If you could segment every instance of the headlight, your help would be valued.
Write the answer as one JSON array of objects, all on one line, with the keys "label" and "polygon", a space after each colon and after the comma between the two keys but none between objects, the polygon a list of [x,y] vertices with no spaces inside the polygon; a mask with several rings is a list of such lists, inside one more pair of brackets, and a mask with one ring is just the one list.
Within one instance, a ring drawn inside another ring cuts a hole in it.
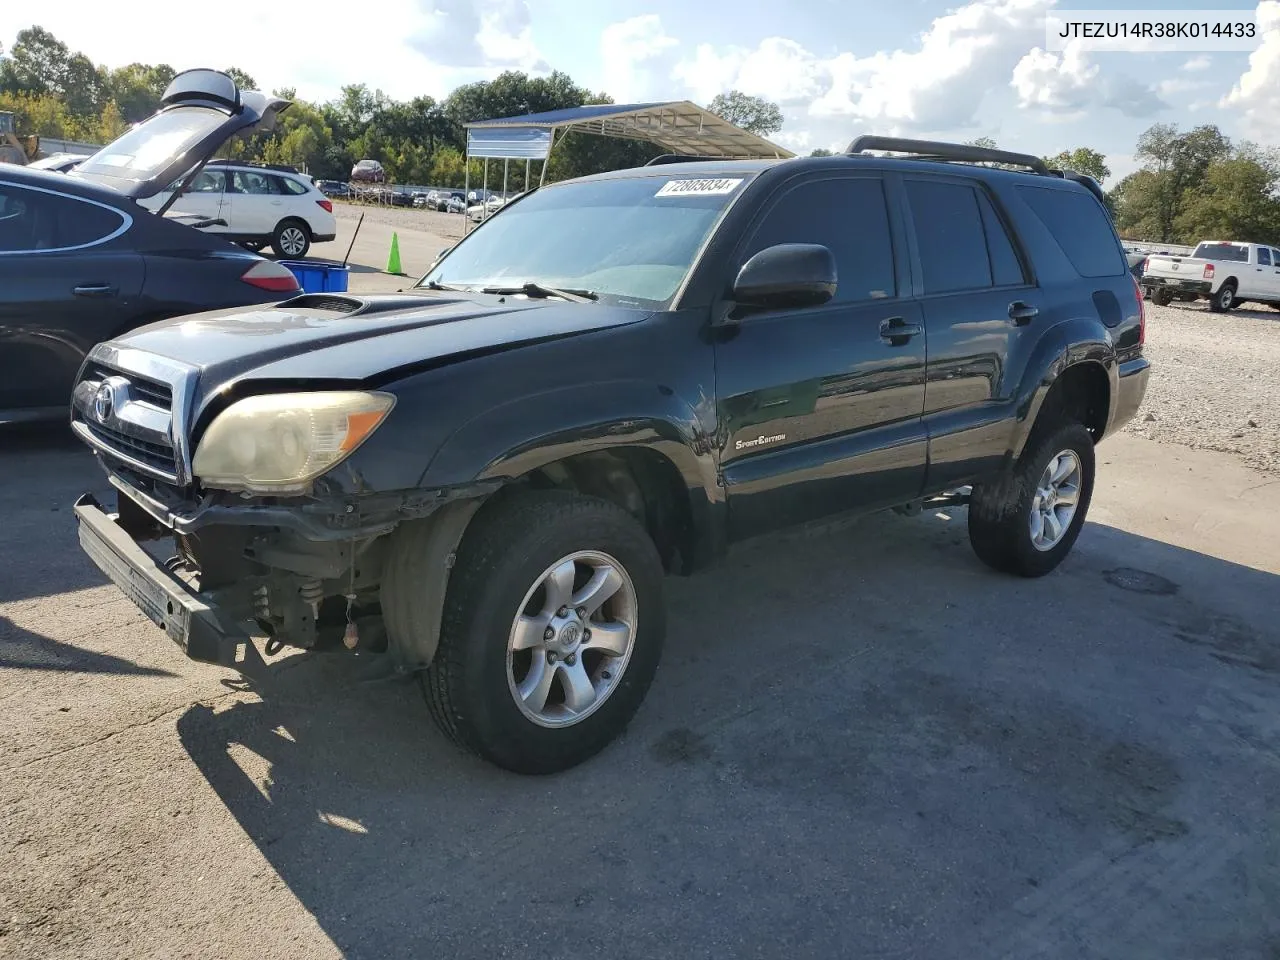
[{"label": "headlight", "polygon": [[193,461],[193,472],[205,486],[267,494],[305,493],[312,481],[347,457],[376,429],[393,407],[395,399],[391,394],[354,391],[319,392],[260,395],[238,401],[215,418],[200,442]]}]

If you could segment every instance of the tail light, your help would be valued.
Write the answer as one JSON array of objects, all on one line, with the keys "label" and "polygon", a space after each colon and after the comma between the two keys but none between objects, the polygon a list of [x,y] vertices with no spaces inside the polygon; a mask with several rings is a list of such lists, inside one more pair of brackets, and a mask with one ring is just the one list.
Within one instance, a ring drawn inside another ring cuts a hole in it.
[{"label": "tail light", "polygon": [[1139,339],[1138,346],[1141,347],[1145,344],[1145,332],[1146,324],[1145,303],[1142,289],[1136,278],[1133,278],[1134,287],[1138,310],[1139,320]]},{"label": "tail light", "polygon": [[264,259],[251,267],[240,277],[241,281],[266,291],[284,293],[295,293],[301,290],[295,275],[287,268],[275,262]]},{"label": "tail light", "polygon": [[1149,257],[1144,258],[1141,269],[1144,275],[1149,269]]},{"label": "tail light", "polygon": [[319,206],[327,212],[332,213],[333,211],[333,207],[331,201],[327,199],[321,199],[316,201],[317,205]]},{"label": "tail light", "polygon": [[1215,269],[1213,264],[1206,264],[1203,271],[1203,279],[1212,280],[1214,276]]}]

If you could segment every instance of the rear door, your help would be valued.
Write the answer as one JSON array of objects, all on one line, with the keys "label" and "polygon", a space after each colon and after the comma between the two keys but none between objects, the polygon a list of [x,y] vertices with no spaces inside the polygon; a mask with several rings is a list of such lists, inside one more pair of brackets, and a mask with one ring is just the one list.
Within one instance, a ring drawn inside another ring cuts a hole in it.
[{"label": "rear door", "polygon": [[1256,263],[1252,265],[1253,271],[1252,295],[1261,299],[1271,298],[1277,295],[1276,277],[1271,248],[1258,245],[1255,249]]},{"label": "rear door", "polygon": [[275,178],[264,172],[248,170],[231,170],[228,191],[232,201],[233,218],[228,220],[231,234],[262,237],[272,234],[275,226],[284,216],[284,198],[273,183]]},{"label": "rear door", "polygon": [[1034,337],[1042,295],[1029,281],[1023,258],[1014,246],[1006,218],[982,182],[962,177],[913,175],[904,178],[929,347],[929,358],[924,401],[924,420],[929,439],[928,489],[938,490],[964,482],[1000,458],[1007,446],[1009,413],[1003,403],[1017,386],[1008,379],[1009,359],[1023,337]]},{"label": "rear door", "polygon": [[88,350],[97,343],[112,337],[135,317],[143,285],[144,263],[129,239],[134,215],[148,215],[46,188],[5,180],[0,172],[0,326],[0,420],[22,411],[67,407],[74,375]]},{"label": "rear door", "polygon": [[878,172],[816,175],[783,184],[766,203],[732,258],[729,280],[752,255],[777,243],[822,243],[834,253],[839,281],[834,299],[821,307],[753,313],[716,343],[717,404],[722,433],[721,464],[727,490],[731,540],[842,511],[908,501],[919,493],[924,474],[926,445],[921,420],[924,398],[925,338],[919,304],[911,296],[904,262],[901,213]]}]

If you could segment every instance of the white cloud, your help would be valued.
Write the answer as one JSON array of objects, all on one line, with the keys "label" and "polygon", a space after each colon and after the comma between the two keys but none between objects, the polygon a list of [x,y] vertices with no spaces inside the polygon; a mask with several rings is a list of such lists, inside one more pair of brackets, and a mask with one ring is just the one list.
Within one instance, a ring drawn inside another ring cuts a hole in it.
[{"label": "white cloud", "polygon": [[600,46],[603,69],[604,89],[618,102],[632,102],[647,95],[652,81],[649,65],[661,59],[680,42],[664,32],[659,15],[648,14],[609,25],[602,33]]},{"label": "white cloud", "polygon": [[[68,0],[40,9],[38,23],[72,48],[111,68],[135,62],[168,63],[176,69],[236,66],[251,74],[262,88],[295,87],[300,97],[322,101],[337,96],[342,84],[364,83],[403,100],[424,93],[442,97],[459,83],[491,77],[506,67],[542,73],[547,67],[533,42],[528,8],[524,0],[380,0],[375,16],[352,19],[352,5],[341,0],[313,0],[302,17],[295,6],[264,4],[255,6],[245,29],[200,31],[198,42],[186,42],[176,32],[173,6],[162,0],[127,0],[128,16],[104,17],[98,0]],[[8,48],[20,30],[32,25],[31,9],[0,0],[0,41]]]},{"label": "white cloud", "polygon": [[764,96],[782,105],[811,101],[825,91],[825,67],[821,61],[795,41],[777,36],[763,39],[753,51],[733,46],[719,53],[711,44],[699,44],[692,60],[679,62],[673,72],[673,77],[687,85],[692,90],[694,98],[703,103],[732,88],[754,96]]},{"label": "white cloud", "polygon": [[1280,88],[1280,0],[1264,0],[1257,6],[1257,23],[1263,38],[1261,45],[1250,54],[1248,68],[1221,102],[1221,106],[1238,110],[1247,123],[1248,135],[1251,139],[1263,138],[1273,140],[1280,138],[1280,118],[1275,109],[1276,90]]},{"label": "white cloud", "polygon": [[1090,64],[1080,44],[1068,43],[1062,54],[1052,53],[1036,47],[1020,59],[1013,69],[1010,84],[1017,95],[1019,106],[1074,113],[1089,104],[1093,98],[1100,69],[1096,64]]},{"label": "white cloud", "polygon": [[1209,56],[1205,55],[1199,55],[1188,60],[1182,65],[1181,70],[1188,72],[1197,72],[1206,70],[1211,66],[1212,62]]}]

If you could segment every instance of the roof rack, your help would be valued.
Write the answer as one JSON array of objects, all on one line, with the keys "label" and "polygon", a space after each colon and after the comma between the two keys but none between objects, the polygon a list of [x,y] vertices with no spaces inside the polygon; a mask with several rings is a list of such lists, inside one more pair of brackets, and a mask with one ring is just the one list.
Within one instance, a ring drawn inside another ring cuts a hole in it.
[{"label": "roof rack", "polygon": [[943,142],[865,135],[855,139],[846,150],[846,154],[853,155],[875,150],[910,154],[917,159],[971,162],[992,162],[1024,167],[1038,174],[1049,175],[1050,171],[1045,161],[1032,155],[974,146]]},{"label": "roof rack", "polygon": [[261,169],[267,169],[296,174],[301,172],[295,166],[283,164],[272,164],[239,160],[227,158],[210,160],[206,166],[220,166],[225,165]]}]

